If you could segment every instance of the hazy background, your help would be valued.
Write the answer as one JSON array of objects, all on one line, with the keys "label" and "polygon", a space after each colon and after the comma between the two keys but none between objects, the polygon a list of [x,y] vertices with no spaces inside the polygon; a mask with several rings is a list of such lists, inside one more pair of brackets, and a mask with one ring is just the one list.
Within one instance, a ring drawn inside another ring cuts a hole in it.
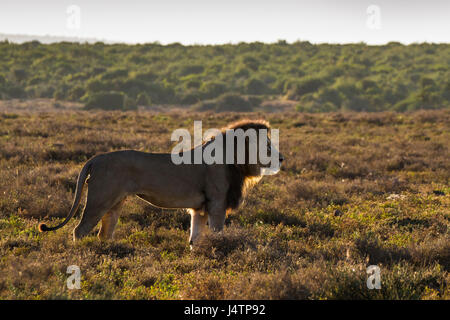
[{"label": "hazy background", "polygon": [[[282,39],[292,42],[298,40],[306,40],[316,43],[328,42],[332,43],[365,42],[371,44],[379,44],[391,41],[398,41],[406,44],[413,42],[449,42],[450,28],[449,23],[450,1],[446,0],[410,1],[396,1],[380,0],[376,1],[354,0],[333,1],[329,0],[304,1],[300,0],[229,0],[225,1],[211,0],[173,0],[155,1],[129,0],[125,1],[109,0],[50,0],[32,1],[18,0],[12,1],[0,0],[0,33],[4,34],[43,35],[90,38],[131,43],[159,41],[163,44],[177,42],[185,44],[207,44],[247,42],[257,41],[272,42]],[[371,4],[379,7],[379,12],[366,12]],[[68,11],[71,5],[76,5],[80,12]]]}]

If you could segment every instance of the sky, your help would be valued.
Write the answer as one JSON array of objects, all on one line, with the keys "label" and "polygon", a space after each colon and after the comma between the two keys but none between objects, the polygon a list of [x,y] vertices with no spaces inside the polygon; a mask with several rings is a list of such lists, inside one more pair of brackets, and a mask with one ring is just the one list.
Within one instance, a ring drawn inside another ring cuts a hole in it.
[{"label": "sky", "polygon": [[184,44],[216,44],[260,41],[268,43],[284,40],[290,42],[299,41],[309,41],[313,43],[347,43],[364,42],[370,44],[382,44],[392,41],[398,41],[406,44],[416,42],[450,42],[450,0],[430,0],[426,1],[404,0],[271,0],[125,0],[0,0],[0,33],[44,36],[45,35],[90,38],[119,42],[134,43],[159,42],[163,44],[178,42]]}]

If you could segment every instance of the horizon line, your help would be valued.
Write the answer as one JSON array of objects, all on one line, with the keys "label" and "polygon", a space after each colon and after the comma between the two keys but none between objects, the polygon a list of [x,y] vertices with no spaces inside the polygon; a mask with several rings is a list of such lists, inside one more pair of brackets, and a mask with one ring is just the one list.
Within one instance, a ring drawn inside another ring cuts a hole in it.
[{"label": "horizon line", "polygon": [[[381,43],[368,43],[363,40],[352,42],[323,42],[304,39],[298,39],[294,41],[289,41],[281,38],[276,41],[270,42],[256,40],[250,41],[245,41],[209,43],[203,43],[197,42],[189,43],[178,41],[165,43],[158,40],[144,42],[107,39],[92,37],[80,37],[80,36],[45,34],[46,35],[30,34],[17,34],[1,33],[0,31],[0,41],[6,41],[19,44],[34,41],[42,42],[38,39],[33,39],[21,41],[19,40],[9,39],[8,36],[12,37],[35,38],[48,38],[49,42],[42,44],[49,44],[65,42],[84,44],[87,43],[103,43],[109,45],[115,45],[119,44],[128,45],[139,45],[156,44],[164,46],[177,45],[186,46],[211,46],[232,45],[258,43],[265,44],[276,44],[280,42],[284,42],[290,45],[297,43],[308,42],[314,45],[346,45],[363,44],[369,46],[384,46],[393,43],[398,43],[404,46],[412,45],[429,44],[437,45],[450,44],[449,42],[433,42],[423,41],[403,42],[399,40],[392,40]],[[51,41],[52,38],[62,38],[68,40]]]}]

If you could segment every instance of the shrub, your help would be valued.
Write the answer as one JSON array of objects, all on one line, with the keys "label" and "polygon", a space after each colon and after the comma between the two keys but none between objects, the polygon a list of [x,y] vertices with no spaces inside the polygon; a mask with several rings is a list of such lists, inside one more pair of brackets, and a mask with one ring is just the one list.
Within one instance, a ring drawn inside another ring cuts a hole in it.
[{"label": "shrub", "polygon": [[393,110],[400,112],[410,111],[413,110],[418,109],[420,105],[418,102],[416,97],[414,96],[410,96],[398,102],[393,106]]},{"label": "shrub", "polygon": [[259,67],[260,63],[257,59],[250,55],[247,55],[242,58],[242,60],[243,64],[247,67],[254,71],[256,71]]},{"label": "shrub", "polygon": [[145,91],[149,96],[151,98],[151,102],[154,103],[170,103],[174,102],[175,92],[175,91],[174,87],[168,84],[150,83],[146,85],[146,91]]},{"label": "shrub", "polygon": [[378,88],[377,83],[375,81],[368,79],[364,79],[360,84],[362,89],[365,91],[372,89],[374,89]]},{"label": "shrub", "polygon": [[87,98],[87,102],[84,109],[93,109],[116,110],[120,110],[125,108],[125,94],[122,92],[117,92],[112,91],[108,92],[102,92],[90,94]]},{"label": "shrub", "polygon": [[250,74],[250,73],[249,69],[244,66],[239,66],[241,67],[238,67],[234,74],[234,77],[237,78],[245,78],[249,76]]},{"label": "shrub", "polygon": [[247,99],[253,108],[256,108],[260,106],[263,100],[261,97],[257,96],[248,96]]},{"label": "shrub", "polygon": [[201,65],[195,65],[187,64],[189,65],[182,66],[182,67],[179,73],[180,76],[184,76],[192,74],[199,74],[203,72],[204,71],[204,67]]},{"label": "shrub", "polygon": [[85,89],[79,86],[76,86],[69,90],[67,98],[72,101],[79,101],[79,100],[85,93]]},{"label": "shrub", "polygon": [[231,111],[240,112],[248,112],[252,111],[252,104],[246,99],[240,95],[231,93],[226,94],[222,95],[216,99],[204,101],[194,106],[194,109],[201,111],[214,110],[212,111],[221,112]]},{"label": "shrub", "polygon": [[[364,44],[336,45],[315,45],[305,42],[264,44],[259,42],[208,46],[159,45],[89,44],[66,43],[45,45],[31,43],[20,45],[0,41],[0,91],[3,99],[18,98],[46,98],[55,96],[59,100],[78,101],[82,95],[110,91],[122,92],[134,100],[144,91],[154,104],[192,104],[202,100],[215,99],[228,92],[250,95],[282,95],[286,98],[301,102],[305,106],[314,111],[329,102],[326,110],[335,108],[362,111],[433,109],[449,107],[450,95],[447,67],[448,44],[431,45],[427,44],[368,46]],[[367,100],[364,107],[358,106],[360,97]]]},{"label": "shrub", "polygon": [[27,73],[24,69],[20,68],[16,68],[12,70],[13,75],[16,81],[20,82],[26,79],[27,75]]},{"label": "shrub", "polygon": [[6,86],[4,90],[5,94],[10,98],[24,98],[26,97],[26,93],[23,87],[22,86],[10,84],[11,85]]},{"label": "shrub", "polygon": [[124,110],[136,110],[138,105],[136,100],[126,95],[125,94],[124,106]]},{"label": "shrub", "polygon": [[142,92],[138,94],[136,101],[137,105],[142,105],[147,106],[151,104],[151,100],[149,96],[144,92]]},{"label": "shrub", "polygon": [[105,82],[100,80],[97,78],[92,78],[88,80],[86,87],[88,92],[97,92],[104,91],[108,90],[109,85]]},{"label": "shrub", "polygon": [[327,102],[321,103],[310,101],[312,102],[308,102],[304,103],[302,102],[295,106],[297,111],[302,112],[314,113],[321,112],[334,112],[339,110],[338,107],[331,102]]},{"label": "shrub", "polygon": [[191,105],[197,103],[201,100],[200,98],[200,94],[196,91],[191,91],[184,94],[180,97],[180,103],[184,105]]},{"label": "shrub", "polygon": [[57,88],[54,92],[53,94],[53,98],[57,100],[64,100],[65,98],[65,94],[66,96],[65,90],[62,88]]},{"label": "shrub", "polygon": [[108,80],[120,78],[126,78],[128,75],[128,70],[124,69],[116,69],[114,70],[110,70],[102,74],[101,77],[102,80]]},{"label": "shrub", "polygon": [[225,93],[227,89],[227,87],[225,83],[221,82],[206,82],[201,85],[200,90],[204,98],[208,99],[212,99],[217,97]]},{"label": "shrub", "polygon": [[342,108],[344,109],[342,110],[359,111],[367,111],[371,110],[370,102],[366,98],[357,96],[354,97],[350,98],[344,102]]},{"label": "shrub", "polygon": [[245,89],[246,93],[258,95],[259,94],[264,94],[268,93],[269,89],[266,83],[259,79],[255,78],[250,78],[252,79],[247,80],[245,85]]},{"label": "shrub", "polygon": [[320,101],[323,102],[329,102],[336,106],[340,106],[342,102],[342,98],[340,94],[336,89],[330,88],[326,88],[322,90],[321,90],[318,95]]},{"label": "shrub", "polygon": [[306,94],[315,92],[321,87],[325,84],[323,80],[319,78],[308,78],[295,83],[290,83],[290,88],[287,93],[288,98],[291,99],[297,100],[302,96]]}]

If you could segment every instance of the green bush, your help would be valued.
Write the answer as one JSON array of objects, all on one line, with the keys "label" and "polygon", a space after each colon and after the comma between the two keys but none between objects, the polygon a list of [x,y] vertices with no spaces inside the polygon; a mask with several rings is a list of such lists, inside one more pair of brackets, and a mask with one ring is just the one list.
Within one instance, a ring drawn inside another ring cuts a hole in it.
[{"label": "green bush", "polygon": [[370,101],[367,98],[359,96],[354,96],[344,102],[342,106],[342,109],[346,111],[370,111],[371,109]]},{"label": "green bush", "polygon": [[179,75],[182,76],[184,76],[192,74],[199,74],[203,72],[204,71],[204,67],[201,65],[191,65],[187,64],[189,65],[182,66],[181,70],[179,71]]},{"label": "green bush", "polygon": [[257,59],[251,55],[247,55],[242,58],[242,60],[243,64],[247,67],[254,71],[256,71],[259,67],[260,63],[258,59]]},{"label": "green bush", "polygon": [[81,97],[85,94],[85,90],[83,87],[79,86],[75,86],[69,90],[67,97],[68,100],[73,101],[79,101]]},{"label": "green bush", "polygon": [[125,94],[124,103],[124,107],[123,109],[124,111],[129,110],[137,110],[137,107],[138,105],[136,100],[126,95]]},{"label": "green bush", "polygon": [[245,92],[248,94],[259,95],[266,94],[269,90],[269,89],[265,82],[259,79],[255,78],[251,78],[246,81],[245,88]]},{"label": "green bush", "polygon": [[340,106],[342,102],[342,98],[340,93],[338,90],[331,88],[325,88],[319,92],[318,96],[318,100],[321,102],[329,102],[336,106]]},{"label": "green bush", "polygon": [[27,97],[27,95],[25,89],[21,86],[20,85],[8,84],[3,90],[6,97],[11,98],[17,98],[22,99]]},{"label": "green bush", "polygon": [[325,112],[334,112],[339,110],[339,109],[336,105],[331,102],[318,103],[318,102],[311,101],[311,102],[304,103],[300,103],[296,106],[296,110],[300,112],[314,113]]},{"label": "green bush", "polygon": [[252,107],[252,108],[256,108],[260,106],[263,101],[263,98],[258,96],[248,96],[247,99]]},{"label": "green bush", "polygon": [[108,80],[120,78],[126,78],[128,75],[128,70],[124,69],[113,69],[115,70],[110,70],[102,74],[101,77],[102,80]]},{"label": "green bush", "polygon": [[125,110],[125,101],[126,95],[122,92],[117,92],[111,91],[109,92],[102,92],[90,94],[87,97],[87,101],[84,108],[88,110],[92,109],[115,110]]},{"label": "green bush", "polygon": [[291,99],[297,100],[302,96],[306,94],[315,92],[326,83],[322,79],[318,78],[308,78],[296,82],[290,85],[290,88],[287,93],[288,98]]},{"label": "green bush", "polygon": [[139,93],[136,100],[136,104],[139,105],[147,106],[151,104],[151,100],[149,96],[144,92],[140,92],[142,93]]},{"label": "green bush", "polygon": [[109,88],[110,90],[108,83],[97,78],[92,78],[88,80],[86,87],[88,92],[97,92],[108,91]]},{"label": "green bush", "polygon": [[[358,111],[408,110],[446,108],[450,107],[448,56],[450,44],[414,44],[408,45],[394,44],[371,46],[363,44],[332,45],[328,44],[314,45],[307,42],[296,42],[292,44],[281,41],[273,44],[246,43],[204,46],[200,45],[184,46],[179,44],[165,45],[158,44],[134,45],[97,43],[93,44],[64,43],[46,44],[0,42],[0,87],[2,99],[21,98],[43,98],[54,97],[59,100],[87,101],[87,96],[111,91],[123,93],[136,104],[145,103],[140,94],[145,92],[151,103],[160,104],[197,104],[202,101],[210,107],[220,105],[219,97],[227,93],[258,96],[262,99],[278,99],[283,98],[297,101],[301,105],[300,109],[320,110],[334,108]],[[247,109],[244,98],[239,109]]]},{"label": "green bush", "polygon": [[393,106],[393,110],[395,111],[402,112],[414,110],[419,108],[419,103],[415,96],[411,96],[398,102]]},{"label": "green bush", "polygon": [[180,99],[180,103],[184,105],[192,105],[197,103],[202,100],[201,99],[200,95],[197,91],[193,90],[183,94],[182,95]]},{"label": "green bush", "polygon": [[66,98],[66,94],[65,90],[61,87],[59,88],[58,88],[54,91],[53,98],[57,100],[64,100]]},{"label": "green bush", "polygon": [[206,111],[211,110],[217,112],[225,112],[229,111],[242,112],[248,112],[252,111],[253,107],[249,100],[237,94],[229,93],[222,95],[216,99],[204,101],[194,106],[194,109],[200,111]]},{"label": "green bush", "polygon": [[212,99],[217,97],[225,93],[227,89],[227,87],[226,83],[222,82],[212,81],[214,82],[206,82],[201,85],[199,90],[202,95],[203,99]]},{"label": "green bush", "polygon": [[234,74],[234,78],[238,79],[239,78],[245,78],[249,77],[250,73],[251,73],[249,69],[241,66],[242,67],[237,68],[237,69]]},{"label": "green bush", "polygon": [[24,69],[20,68],[14,68],[12,71],[13,76],[14,78],[17,82],[21,82],[25,80],[27,77],[27,73]]}]

